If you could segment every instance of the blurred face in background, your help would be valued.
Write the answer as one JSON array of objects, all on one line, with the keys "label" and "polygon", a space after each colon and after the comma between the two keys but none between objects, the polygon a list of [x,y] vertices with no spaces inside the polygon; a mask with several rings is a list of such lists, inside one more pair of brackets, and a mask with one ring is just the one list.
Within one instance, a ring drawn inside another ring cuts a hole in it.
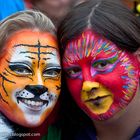
[{"label": "blurred face in background", "polygon": [[32,0],[34,1],[32,2],[36,10],[37,9],[41,11],[45,14],[51,18],[55,25],[58,24],[56,23],[61,21],[61,20],[67,13],[71,8],[72,6],[75,2],[75,0],[34,0],[36,1]]}]

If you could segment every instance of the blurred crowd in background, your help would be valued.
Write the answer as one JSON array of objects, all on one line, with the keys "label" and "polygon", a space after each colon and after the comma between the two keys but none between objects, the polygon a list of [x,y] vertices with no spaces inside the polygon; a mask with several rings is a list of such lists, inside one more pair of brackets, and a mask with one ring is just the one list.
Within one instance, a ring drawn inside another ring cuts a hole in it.
[{"label": "blurred crowd in background", "polygon": [[[78,5],[78,4],[83,2],[87,0],[13,0],[0,0],[0,20],[1,20],[9,15],[13,13],[27,9],[35,9],[40,11],[44,13],[49,17],[50,17],[53,22],[56,26],[57,27],[63,18],[69,11],[73,6]],[[122,0],[130,9],[134,11],[134,12],[138,17],[140,14],[140,0]]]}]

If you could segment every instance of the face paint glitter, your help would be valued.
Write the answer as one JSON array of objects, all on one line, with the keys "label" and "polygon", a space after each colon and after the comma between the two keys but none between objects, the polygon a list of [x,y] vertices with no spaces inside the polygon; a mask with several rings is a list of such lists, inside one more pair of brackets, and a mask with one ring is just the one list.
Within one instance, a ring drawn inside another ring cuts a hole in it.
[{"label": "face paint glitter", "polygon": [[[81,109],[83,109],[92,119],[99,120],[105,120],[110,118],[114,116],[118,112],[126,108],[133,98],[135,96],[138,84],[138,62],[135,56],[126,51],[122,50],[110,41],[99,35],[90,30],[86,30],[79,36],[74,40],[70,41],[67,45],[64,53],[63,62],[64,69],[66,73],[67,79],[67,83],[70,91],[73,97]],[[98,87],[94,85],[99,85]]]}]

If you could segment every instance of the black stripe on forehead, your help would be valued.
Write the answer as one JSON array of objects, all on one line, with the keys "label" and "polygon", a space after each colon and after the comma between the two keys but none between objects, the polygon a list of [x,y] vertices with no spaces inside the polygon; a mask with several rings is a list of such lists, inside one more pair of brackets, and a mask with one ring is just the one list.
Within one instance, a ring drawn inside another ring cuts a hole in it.
[{"label": "black stripe on forehead", "polygon": [[36,58],[29,56],[24,56],[30,59],[34,60]]},{"label": "black stripe on forehead", "polygon": [[35,45],[23,44],[18,44],[13,46],[16,47],[23,47],[23,46],[31,48],[39,48],[37,47],[42,48],[50,48],[58,50],[58,49],[52,46],[46,45],[47,46],[40,45],[40,41],[37,42],[39,43]]},{"label": "black stripe on forehead", "polygon": [[20,53],[24,53],[37,54],[38,56],[38,66],[39,68],[40,59],[41,59],[40,55],[43,54],[48,54],[55,55],[51,52],[40,52],[40,49],[43,48],[51,48],[57,50],[58,50],[58,49],[52,46],[47,45],[45,46],[41,45],[40,41],[38,39],[38,44],[34,45],[26,44],[18,44],[13,46],[16,47],[23,47],[24,46],[28,48],[37,48],[38,50],[38,52],[25,51],[21,51]]},{"label": "black stripe on forehead", "polygon": [[[25,51],[21,51],[20,54],[26,53],[35,54],[39,54],[38,52]],[[51,52],[40,52],[40,54],[44,54],[48,54],[55,55]],[[25,57],[27,57],[26,55]],[[31,58],[31,57],[30,56],[30,58]],[[32,59],[33,59],[33,58],[32,57]]]}]

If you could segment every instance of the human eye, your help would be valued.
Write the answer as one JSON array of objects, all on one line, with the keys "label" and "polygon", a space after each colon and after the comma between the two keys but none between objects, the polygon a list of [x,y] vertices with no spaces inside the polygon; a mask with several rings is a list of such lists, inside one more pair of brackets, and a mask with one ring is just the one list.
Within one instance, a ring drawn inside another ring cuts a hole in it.
[{"label": "human eye", "polygon": [[94,63],[93,66],[95,68],[98,70],[102,70],[101,71],[106,69],[108,67],[109,63],[109,62],[105,60],[101,60],[99,61]]},{"label": "human eye", "polygon": [[69,68],[66,68],[65,71],[68,77],[73,78],[78,78],[80,76],[81,72],[81,68],[77,67],[73,67]]},{"label": "human eye", "polygon": [[53,77],[51,78],[59,77],[61,72],[61,68],[59,67],[51,67],[53,68],[48,68],[43,71],[43,76],[46,77]]},{"label": "human eye", "polygon": [[31,75],[32,73],[32,71],[29,66],[21,64],[13,64],[9,66],[10,70],[16,73],[16,74],[23,75]]},{"label": "human eye", "polygon": [[118,56],[116,55],[110,58],[97,60],[92,64],[92,67],[96,69],[98,71],[104,72],[105,71],[111,69],[115,66],[118,59]]}]

